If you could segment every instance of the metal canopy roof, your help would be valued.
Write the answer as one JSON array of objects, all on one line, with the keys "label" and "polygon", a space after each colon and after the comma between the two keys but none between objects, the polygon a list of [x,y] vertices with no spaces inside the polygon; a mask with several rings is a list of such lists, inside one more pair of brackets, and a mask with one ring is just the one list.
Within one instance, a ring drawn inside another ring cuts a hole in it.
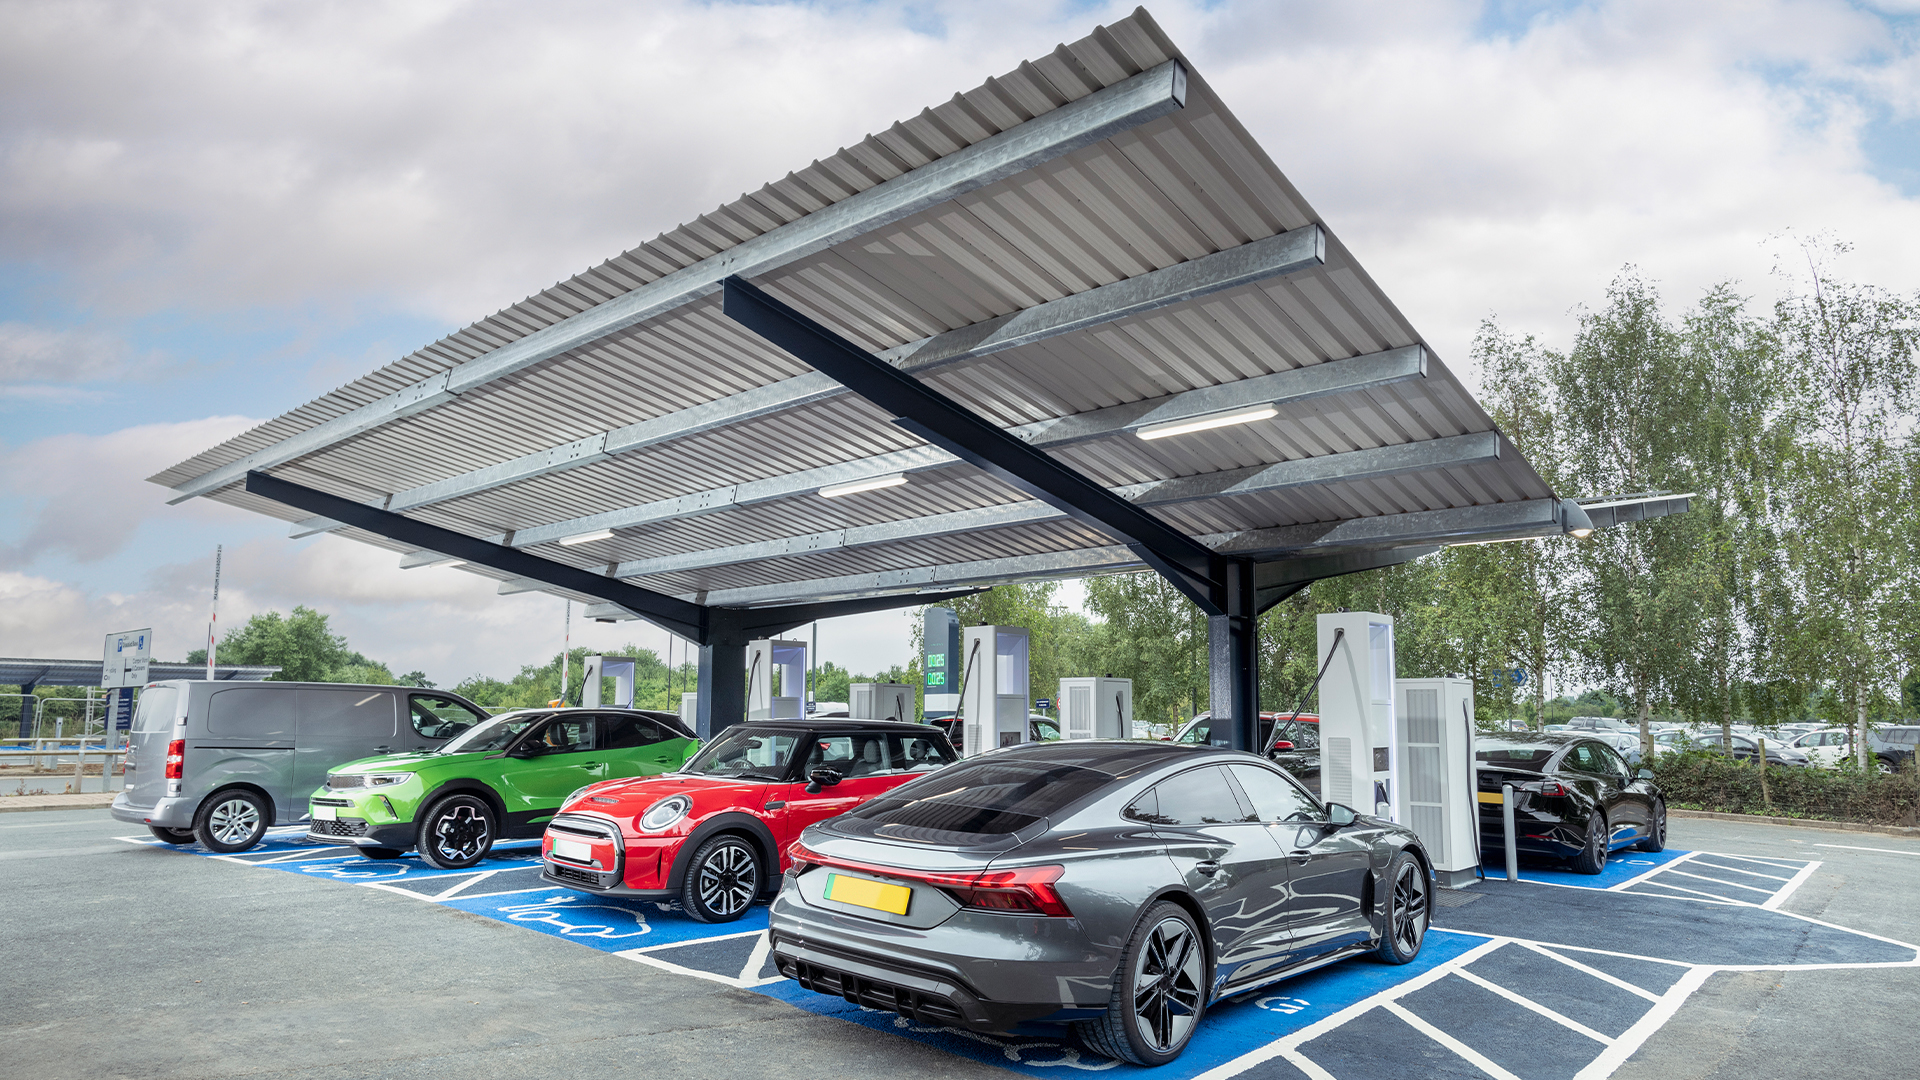
[{"label": "metal canopy roof", "polygon": [[[1550,490],[1143,10],[880,133],[150,478],[184,499],[201,495],[293,521],[293,537],[333,531],[402,552],[403,567],[467,560],[461,569],[499,579],[502,594],[539,589],[596,603],[594,615],[625,617],[642,592],[671,599],[646,617],[688,634],[676,603],[711,609],[782,608],[756,626],[832,613],[818,602],[861,597],[867,609],[954,587],[1115,571],[1149,565],[1139,546],[913,431],[893,413],[730,318],[720,288],[736,277],[851,345],[884,360],[1207,550],[1255,565],[1264,596],[1277,597],[1313,578],[1406,560],[1443,542],[1561,533],[1593,522]],[[1148,440],[1141,428],[1268,405],[1271,418]],[[906,483],[827,499],[821,487],[898,477]]]},{"label": "metal canopy roof", "polygon": [[[99,687],[103,676],[103,661],[58,659],[0,658],[0,685],[81,686]],[[152,662],[149,666],[149,682],[183,679],[205,680],[206,664]],[[223,681],[263,681],[282,670],[277,666],[215,665],[215,679]]]}]

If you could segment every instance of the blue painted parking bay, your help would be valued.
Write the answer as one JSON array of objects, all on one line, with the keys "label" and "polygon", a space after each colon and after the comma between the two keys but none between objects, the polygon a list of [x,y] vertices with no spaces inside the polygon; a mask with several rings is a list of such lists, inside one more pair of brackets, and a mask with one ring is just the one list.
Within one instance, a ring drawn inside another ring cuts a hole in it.
[{"label": "blue painted parking bay", "polygon": [[[1183,1058],[1152,1073],[1157,1078],[1363,1080],[1427,1077],[1515,1080],[1593,1080],[1610,1075],[1716,971],[1920,966],[1920,948],[1777,909],[1820,865],[1809,860],[1670,851],[1622,854],[1598,877],[1527,865],[1518,883],[1495,879],[1437,896],[1434,927],[1417,962],[1401,967],[1350,960],[1212,1007]],[[258,849],[235,855],[213,855],[195,845],[174,849],[228,862],[386,891],[487,917],[677,974],[767,994],[791,1004],[1017,1072],[1054,1077],[1077,1072],[1128,1072],[1134,1067],[1093,1055],[1053,1028],[990,1036],[928,1026],[803,990],[774,971],[766,946],[764,905],[734,924],[708,925],[686,918],[670,904],[601,897],[541,883],[536,841],[507,842],[474,871],[437,871],[413,857],[373,862],[341,847],[308,843],[297,830],[275,830]],[[156,839],[128,836],[126,841],[167,849]]]}]

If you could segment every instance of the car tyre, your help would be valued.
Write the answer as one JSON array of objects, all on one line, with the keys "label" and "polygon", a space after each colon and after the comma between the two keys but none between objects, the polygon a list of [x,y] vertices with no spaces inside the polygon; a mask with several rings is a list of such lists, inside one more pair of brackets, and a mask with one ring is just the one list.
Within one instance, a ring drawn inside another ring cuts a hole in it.
[{"label": "car tyre", "polygon": [[370,860],[381,861],[398,859],[405,853],[400,849],[381,847],[359,847],[355,849],[360,856]]},{"label": "car tyre", "polygon": [[439,800],[429,807],[419,826],[417,847],[422,860],[437,870],[464,870],[475,866],[487,856],[495,840],[497,828],[491,807],[483,800],[473,795],[455,794]]},{"label": "car tyre", "polygon": [[149,831],[156,838],[165,843],[176,845],[182,845],[194,842],[196,833],[191,829],[178,829],[159,826],[149,825]]},{"label": "car tyre", "polygon": [[1073,1027],[1084,1045],[1098,1054],[1144,1066],[1160,1066],[1181,1055],[1204,1014],[1208,981],[1202,940],[1193,916],[1180,905],[1165,901],[1152,904],[1136,927],[1117,971],[1106,1015],[1098,1019],[1078,1021]]},{"label": "car tyre", "polygon": [[193,835],[202,845],[217,853],[235,853],[250,849],[260,842],[271,822],[271,811],[263,797],[247,789],[234,789],[217,793],[202,803],[195,816]]},{"label": "car tyre", "polygon": [[1665,851],[1668,822],[1667,810],[1663,801],[1655,801],[1649,834],[1636,845],[1638,851],[1657,853]]},{"label": "car tyre", "polygon": [[681,906],[689,916],[702,923],[716,923],[738,920],[758,898],[765,874],[760,855],[754,844],[745,838],[734,834],[722,834],[708,839],[697,848],[688,864],[681,892]]},{"label": "car tyre", "polygon": [[1385,963],[1398,965],[1410,962],[1419,955],[1431,920],[1432,899],[1431,882],[1419,860],[1409,852],[1402,850],[1389,865],[1386,879],[1389,883],[1385,906],[1381,940],[1375,952],[1376,958]]},{"label": "car tyre", "polygon": [[1572,869],[1579,873],[1593,875],[1601,874],[1606,866],[1609,853],[1609,830],[1604,814],[1596,810],[1590,817],[1584,846],[1581,852],[1571,860]]}]

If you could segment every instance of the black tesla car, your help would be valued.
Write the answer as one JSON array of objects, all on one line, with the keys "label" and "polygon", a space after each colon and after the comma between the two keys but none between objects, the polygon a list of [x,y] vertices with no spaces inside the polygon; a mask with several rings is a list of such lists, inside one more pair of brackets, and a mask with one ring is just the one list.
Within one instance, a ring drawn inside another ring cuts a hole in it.
[{"label": "black tesla car", "polygon": [[1175,743],[1072,741],[1010,747],[950,766],[806,830],[789,852],[792,863],[771,913],[771,948],[779,970],[809,989],[930,1023],[991,1033],[1027,1022],[1070,1023],[1091,1050],[1139,1064],[1160,1065],[1180,1055],[1208,1005],[1346,957],[1372,954],[1389,963],[1407,963],[1419,953],[1428,926],[1433,874],[1426,854],[1411,830],[1318,801],[1277,766],[1253,754]]},{"label": "black tesla car", "polygon": [[1505,834],[1501,798],[1503,784],[1513,784],[1517,848],[1520,853],[1566,860],[1580,873],[1598,874],[1604,869],[1611,852],[1630,846],[1655,853],[1664,849],[1667,825],[1666,805],[1649,769],[1633,769],[1617,751],[1598,740],[1569,734],[1516,732],[1476,737],[1482,851],[1491,859],[1504,849]]}]

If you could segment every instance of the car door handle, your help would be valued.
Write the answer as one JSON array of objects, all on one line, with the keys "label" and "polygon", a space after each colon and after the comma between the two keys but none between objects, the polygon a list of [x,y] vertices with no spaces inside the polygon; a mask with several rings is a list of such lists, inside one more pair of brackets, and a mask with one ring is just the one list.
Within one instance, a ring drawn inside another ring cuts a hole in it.
[{"label": "car door handle", "polygon": [[1304,863],[1312,860],[1314,856],[1314,852],[1303,850],[1296,850],[1289,853],[1289,858],[1300,863]]},{"label": "car door handle", "polygon": [[784,808],[787,804],[784,800],[774,800],[766,802],[763,806],[763,810],[771,811]]},{"label": "car door handle", "polygon": [[1200,873],[1210,877],[1218,873],[1221,868],[1218,862],[1213,860],[1206,860],[1196,864],[1195,869]]},{"label": "car door handle", "polygon": [[602,763],[598,762],[585,762],[580,764],[576,767],[584,769],[595,768],[599,767]]}]

